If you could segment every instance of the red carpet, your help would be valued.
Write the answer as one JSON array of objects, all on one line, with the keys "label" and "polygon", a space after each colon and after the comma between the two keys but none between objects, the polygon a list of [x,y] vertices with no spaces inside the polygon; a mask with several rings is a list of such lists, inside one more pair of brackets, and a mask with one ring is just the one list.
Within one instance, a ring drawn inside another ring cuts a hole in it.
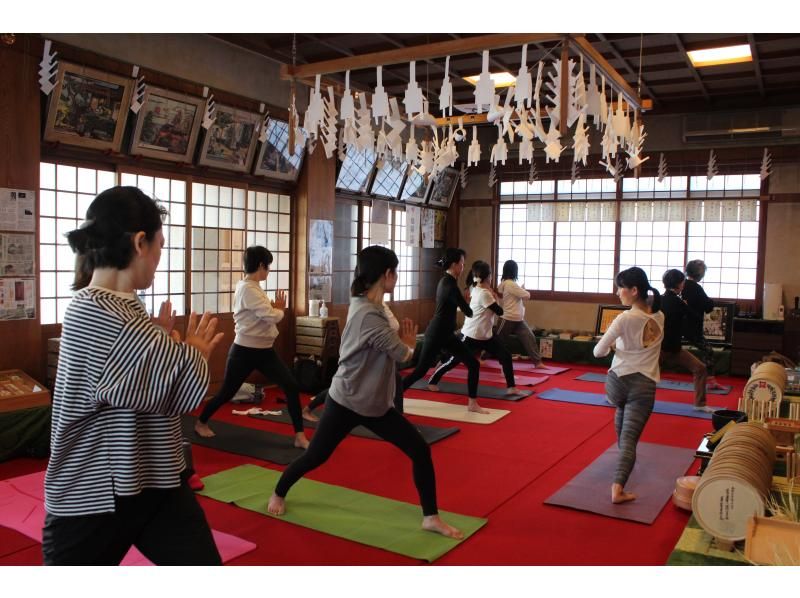
[{"label": "red carpet", "polygon": [[[588,465],[615,441],[612,409],[536,400],[536,394],[516,403],[483,399],[482,406],[512,410],[511,414],[490,427],[458,423],[461,432],[432,446],[440,508],[489,518],[489,524],[469,540],[438,561],[437,565],[502,564],[663,564],[682,531],[689,515],[667,504],[652,526],[628,522],[543,504],[544,500]],[[296,565],[362,565],[421,564],[411,559],[281,522],[237,507],[200,497],[211,527],[256,543],[258,549],[234,560],[229,564]],[[405,501],[418,502],[408,459],[391,445],[349,436],[328,462],[309,476],[313,479]],[[708,421],[653,414],[643,434],[642,441],[694,448],[710,425]],[[0,564],[40,564],[41,547],[12,530],[0,528]],[[248,462],[281,470],[277,466],[201,447],[193,447],[195,467],[201,476]],[[573,380],[585,371],[606,371],[601,367],[556,364],[573,368],[533,388],[536,392],[553,386],[599,393],[597,385]],[[0,464],[0,480],[44,469],[45,461],[20,459]],[[231,415],[229,406],[219,412],[218,419],[290,435],[290,426]],[[733,391],[726,397],[709,396],[711,404],[734,407],[746,380],[724,377],[719,382],[734,385]],[[462,404],[466,397],[412,390],[406,396]],[[691,402],[691,393],[658,390],[658,400]],[[443,421],[412,417],[415,421],[442,427]],[[273,409],[286,407],[269,400],[261,407]],[[668,379],[690,380],[688,375],[667,374]]]}]

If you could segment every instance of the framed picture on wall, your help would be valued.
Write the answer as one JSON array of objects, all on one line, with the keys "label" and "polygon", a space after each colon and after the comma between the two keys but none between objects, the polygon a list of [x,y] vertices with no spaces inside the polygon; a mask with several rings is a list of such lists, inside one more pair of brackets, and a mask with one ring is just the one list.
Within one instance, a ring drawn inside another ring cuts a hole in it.
[{"label": "framed picture on wall", "polygon": [[95,149],[119,152],[129,110],[133,79],[65,62],[59,62],[56,85],[50,96],[44,132],[44,140]]},{"label": "framed picture on wall", "polygon": [[601,335],[605,333],[610,325],[619,314],[631,308],[620,304],[611,304],[609,305],[600,305],[599,304],[595,330],[595,335]]},{"label": "framed picture on wall", "polygon": [[263,119],[261,115],[217,104],[215,121],[205,134],[199,159],[197,164],[240,172],[249,172],[255,150],[259,125]]},{"label": "framed picture on wall", "polygon": [[736,302],[731,302],[715,301],[715,305],[711,312],[704,315],[703,330],[706,339],[716,344],[721,343],[728,344],[732,342],[732,336],[733,320],[736,310]]},{"label": "framed picture on wall", "polygon": [[446,168],[437,175],[429,184],[431,188],[428,194],[428,204],[433,206],[440,207],[449,208],[451,202],[458,182],[459,174],[457,170],[453,168]]},{"label": "framed picture on wall", "polygon": [[145,93],[142,107],[139,111],[131,143],[130,153],[147,157],[191,164],[205,107],[205,99],[163,89],[148,86]]},{"label": "framed picture on wall", "polygon": [[289,134],[288,122],[270,118],[267,125],[266,141],[261,144],[255,164],[254,174],[287,181],[296,182],[300,171],[304,155],[304,145],[297,142],[293,152],[288,149]]}]

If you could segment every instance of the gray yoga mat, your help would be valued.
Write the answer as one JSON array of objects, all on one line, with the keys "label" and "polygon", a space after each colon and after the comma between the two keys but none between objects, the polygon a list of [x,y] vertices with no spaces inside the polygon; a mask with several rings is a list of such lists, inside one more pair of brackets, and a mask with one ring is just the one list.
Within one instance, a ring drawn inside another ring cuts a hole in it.
[{"label": "gray yoga mat", "polygon": [[[657,388],[690,392],[694,392],[694,387],[692,383],[683,381],[661,379],[657,384]],[[587,372],[576,378],[576,380],[606,383],[607,374]],[[731,391],[732,387],[724,384],[722,389],[708,389],[705,393],[710,394],[726,395]]]},{"label": "gray yoga mat", "polygon": [[[460,428],[454,427],[442,428],[418,424],[414,424],[422,436],[429,445],[448,437],[458,432]],[[249,417],[264,420],[282,423],[291,424],[290,416],[286,410],[282,410],[280,415],[258,414],[250,414]],[[377,440],[384,440],[363,426],[358,426],[349,433],[355,436]],[[319,422],[313,422],[303,419],[304,427],[315,429]]]},{"label": "gray yoga mat", "polygon": [[[608,402],[605,394],[601,394],[552,388],[538,394],[538,398],[548,400],[572,403],[609,407],[615,407]],[[694,410],[692,405],[688,404],[666,401],[655,401],[653,412],[655,413],[672,415],[711,420],[712,413]]]},{"label": "gray yoga mat", "polygon": [[280,435],[267,431],[244,427],[220,421],[213,421],[209,424],[217,436],[210,438],[205,438],[200,436],[194,431],[195,417],[184,414],[181,419],[183,436],[194,444],[223,451],[264,460],[281,465],[285,465],[290,463],[305,451],[294,446],[294,436]]},{"label": "gray yoga mat", "polygon": [[[477,398],[488,398],[500,400],[518,401],[533,394],[533,391],[524,389],[518,389],[519,394],[506,396],[506,388],[478,385],[477,392]],[[458,383],[442,380],[436,385],[440,388],[439,392],[468,396],[467,383]],[[414,389],[427,391],[428,381],[422,378],[410,387]]]},{"label": "gray yoga mat", "polygon": [[636,500],[620,504],[612,504],[610,493],[619,452],[615,444],[608,449],[580,473],[546,500],[545,504],[561,506],[651,525],[670,498],[675,488],[675,479],[683,476],[694,460],[694,450],[650,443],[638,443],[636,465],[625,487],[626,491],[637,494]]}]

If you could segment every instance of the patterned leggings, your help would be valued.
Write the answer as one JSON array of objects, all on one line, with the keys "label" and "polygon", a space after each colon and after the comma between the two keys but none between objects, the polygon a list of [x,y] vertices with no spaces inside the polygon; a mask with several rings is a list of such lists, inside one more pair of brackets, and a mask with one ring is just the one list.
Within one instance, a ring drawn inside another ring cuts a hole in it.
[{"label": "patterned leggings", "polygon": [[636,448],[642,432],[654,407],[656,384],[653,380],[640,373],[631,374],[619,377],[612,371],[608,371],[606,386],[607,400],[616,407],[615,424],[619,450],[619,459],[615,473],[614,482],[624,486],[628,479],[634,467],[636,459]]}]

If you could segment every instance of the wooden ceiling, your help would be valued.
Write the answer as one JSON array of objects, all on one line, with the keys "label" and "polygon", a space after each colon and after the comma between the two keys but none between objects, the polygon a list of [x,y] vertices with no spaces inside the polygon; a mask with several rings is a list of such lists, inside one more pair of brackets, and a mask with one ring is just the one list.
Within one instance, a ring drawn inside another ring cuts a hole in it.
[{"label": "wooden ceiling", "polygon": [[[588,40],[643,98],[651,98],[654,103],[653,113],[696,112],[800,104],[800,34],[610,34],[585,34]],[[383,34],[379,33],[347,34],[330,33],[297,34],[296,39],[296,65],[470,37],[477,34]],[[212,34],[210,35],[283,63],[292,64],[293,34]],[[753,57],[752,62],[694,69],[685,51],[735,44],[750,44]],[[450,72],[455,104],[472,104],[474,86],[460,78],[481,72],[481,55],[476,53],[450,57]],[[432,102],[436,102],[444,73],[445,58],[416,63],[416,81]],[[387,94],[402,97],[408,82],[408,63],[383,66],[383,84]],[[520,65],[521,47],[491,51],[490,70],[516,73]],[[558,41],[529,46],[527,63],[531,66],[544,57],[551,59],[559,57]],[[373,91],[376,82],[375,68],[351,71],[351,88]],[[344,73],[337,73],[329,78],[343,82]],[[641,86],[638,80],[641,65]]]}]

